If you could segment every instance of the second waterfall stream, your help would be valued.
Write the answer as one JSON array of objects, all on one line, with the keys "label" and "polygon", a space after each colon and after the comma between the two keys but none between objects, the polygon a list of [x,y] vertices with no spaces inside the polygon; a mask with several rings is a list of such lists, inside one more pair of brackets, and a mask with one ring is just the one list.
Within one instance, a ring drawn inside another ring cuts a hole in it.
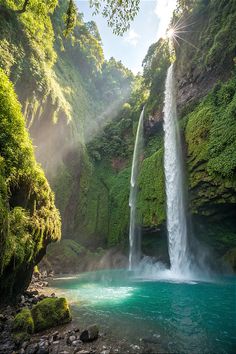
[{"label": "second waterfall stream", "polygon": [[141,232],[140,228],[137,224],[137,196],[138,190],[137,181],[139,173],[141,159],[143,151],[143,127],[144,107],[140,116],[136,135],[134,151],[133,156],[131,176],[130,185],[130,195],[129,197],[130,215],[129,243],[130,244],[129,255],[129,270],[133,269],[134,266],[138,264],[141,254]]},{"label": "second waterfall stream", "polygon": [[188,248],[188,239],[187,222],[184,193],[183,167],[182,160],[182,154],[180,134],[177,117],[176,95],[175,88],[174,65],[172,64],[168,69],[165,87],[164,120],[164,170],[165,174],[166,202],[168,241],[169,253],[171,269],[174,273],[185,276],[189,273],[190,263],[190,256]]}]

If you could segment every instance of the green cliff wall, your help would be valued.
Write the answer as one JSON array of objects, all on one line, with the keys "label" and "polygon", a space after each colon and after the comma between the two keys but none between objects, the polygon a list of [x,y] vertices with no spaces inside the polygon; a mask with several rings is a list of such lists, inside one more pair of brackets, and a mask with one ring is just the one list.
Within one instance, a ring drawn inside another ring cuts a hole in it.
[{"label": "green cliff wall", "polygon": [[54,204],[54,196],[50,188],[42,170],[35,160],[33,151],[33,147],[27,131],[26,131],[24,118],[21,112],[21,107],[18,101],[12,85],[7,77],[1,69],[0,72],[0,210],[1,217],[0,222],[0,244],[1,248],[0,261],[0,301],[7,301],[14,297],[24,289],[30,281],[34,265],[38,263],[45,253],[47,245],[51,242],[59,239],[61,232],[61,226],[59,213]]}]

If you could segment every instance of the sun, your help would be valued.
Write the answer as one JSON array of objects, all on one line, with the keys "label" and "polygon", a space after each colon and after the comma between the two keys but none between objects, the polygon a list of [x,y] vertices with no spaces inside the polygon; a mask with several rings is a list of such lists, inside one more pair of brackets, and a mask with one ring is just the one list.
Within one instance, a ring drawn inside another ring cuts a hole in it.
[{"label": "sun", "polygon": [[172,39],[175,35],[175,29],[173,28],[171,28],[167,31],[166,36],[168,39]]}]

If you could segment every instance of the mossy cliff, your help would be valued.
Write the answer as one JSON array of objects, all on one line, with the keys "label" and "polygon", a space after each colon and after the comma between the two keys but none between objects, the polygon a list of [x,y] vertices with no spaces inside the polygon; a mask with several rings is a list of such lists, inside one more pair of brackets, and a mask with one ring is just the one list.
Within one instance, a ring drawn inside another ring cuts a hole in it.
[{"label": "mossy cliff", "polygon": [[[55,192],[56,202],[62,216],[62,234],[68,238],[77,237],[83,226],[79,226],[86,204],[87,184],[92,172],[92,167],[88,157],[85,142],[89,142],[105,124],[107,120],[111,120],[128,94],[133,80],[133,74],[120,63],[111,58],[108,62],[104,60],[101,38],[94,22],[84,23],[82,14],[78,14],[74,31],[66,37],[64,36],[65,24],[63,20],[68,4],[67,0],[44,1],[40,3],[34,0],[30,1],[25,12],[20,11],[23,5],[23,1],[4,0],[1,6],[0,17],[0,65],[13,83],[21,103],[23,111],[35,149],[36,158],[41,164]],[[107,110],[110,101],[114,102],[111,110]]]},{"label": "mossy cliff", "polygon": [[17,99],[13,86],[4,72],[0,68],[0,216],[0,247],[1,251],[0,258],[0,301],[7,301],[14,297],[29,285],[34,265],[38,263],[45,253],[46,247],[50,242],[60,239],[61,226],[59,213],[54,204],[54,196],[50,188],[42,170],[35,160],[32,144],[25,126],[25,121],[21,111],[21,107]]},{"label": "mossy cliff", "polygon": [[[236,1],[223,1],[211,1],[181,2],[173,17],[173,24],[177,21],[182,21],[180,25],[188,27],[188,32],[182,34],[185,40],[179,40],[180,45],[176,45],[175,71],[176,77],[178,113],[183,145],[183,154],[186,171],[186,182],[189,193],[189,211],[192,216],[195,235],[214,249],[219,257],[227,253],[230,259],[235,259],[230,252],[236,245],[236,230],[234,218],[236,207],[236,143],[235,104],[236,92],[235,59],[236,41],[234,36],[236,19]],[[129,116],[135,130],[118,131],[117,138],[125,138],[128,143],[127,154],[123,154],[122,145],[113,154],[101,154],[99,164],[108,163],[110,169],[106,170],[105,180],[109,180],[108,204],[103,206],[104,210],[109,205],[110,214],[107,224],[111,225],[106,232],[106,241],[124,245],[128,243],[128,204],[130,169],[136,124],[144,102],[146,102],[145,117],[145,150],[139,178],[138,210],[142,220],[144,235],[155,231],[156,238],[165,236],[165,195],[163,161],[163,101],[165,77],[171,59],[168,53],[167,44],[161,40],[151,46],[144,61],[143,89],[149,88],[149,97],[138,101],[135,107],[134,101],[130,101],[130,112],[136,112]],[[113,163],[114,159],[121,161],[118,172]],[[94,175],[99,175],[100,167],[95,163]],[[96,151],[101,151],[105,144],[100,142],[100,147]],[[112,203],[112,191],[116,191],[116,195]],[[113,220],[112,212],[119,217]],[[108,176],[112,170],[112,179]],[[149,239],[144,236],[144,243]],[[112,229],[114,224],[116,231]],[[122,178],[126,174],[126,179]]]}]

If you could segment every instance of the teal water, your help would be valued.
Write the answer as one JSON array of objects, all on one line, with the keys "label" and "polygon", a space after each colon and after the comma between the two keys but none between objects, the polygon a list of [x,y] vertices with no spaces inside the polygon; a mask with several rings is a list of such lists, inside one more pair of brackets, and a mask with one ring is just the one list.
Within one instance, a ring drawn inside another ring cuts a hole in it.
[{"label": "teal water", "polygon": [[153,280],[147,280],[135,277],[133,273],[126,271],[117,271],[102,271],[87,273],[71,278],[63,278],[55,280],[52,285],[57,288],[70,299],[75,317],[87,324],[98,323],[102,330],[109,332],[119,338],[124,338],[131,343],[137,343],[141,340],[160,346],[167,353],[211,353],[216,354],[221,353],[236,354],[236,301],[235,292],[236,282],[234,277],[218,279],[211,282],[195,281],[189,281],[179,282],[175,280]]}]

